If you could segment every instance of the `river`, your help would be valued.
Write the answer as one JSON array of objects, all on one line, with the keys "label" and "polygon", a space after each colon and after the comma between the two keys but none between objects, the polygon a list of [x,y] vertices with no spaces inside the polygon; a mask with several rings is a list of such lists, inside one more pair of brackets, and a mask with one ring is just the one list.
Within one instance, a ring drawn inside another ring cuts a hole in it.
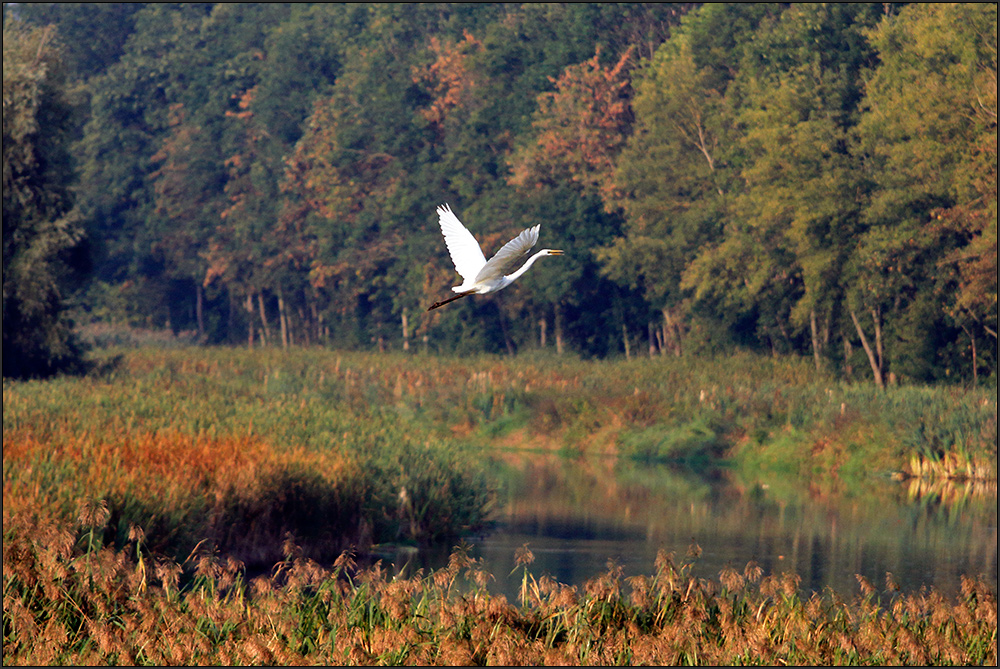
[{"label": "river", "polygon": [[[935,488],[878,475],[856,485],[810,485],[779,476],[742,480],[731,471],[695,472],[610,458],[569,459],[548,453],[512,451],[495,463],[503,483],[494,528],[482,536],[466,538],[470,551],[496,579],[489,588],[515,602],[521,575],[515,568],[515,554],[525,543],[535,558],[528,571],[537,578],[547,574],[560,582],[578,586],[608,571],[610,559],[625,577],[653,574],[658,551],[673,553],[675,564],[691,563],[694,576],[716,579],[726,566],[741,571],[754,560],[766,575],[793,572],[799,576],[802,594],[832,590],[847,598],[859,593],[858,573],[885,592],[887,571],[904,594],[932,587],[951,598],[961,591],[961,576],[980,576],[997,591],[997,486],[940,485]],[[431,570],[445,566],[452,545],[385,554],[388,562]]]}]

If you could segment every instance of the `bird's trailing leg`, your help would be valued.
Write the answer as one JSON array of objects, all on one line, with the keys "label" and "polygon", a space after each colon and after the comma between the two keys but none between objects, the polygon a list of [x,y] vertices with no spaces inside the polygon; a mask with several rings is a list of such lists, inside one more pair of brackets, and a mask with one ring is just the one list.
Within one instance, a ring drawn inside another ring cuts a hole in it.
[{"label": "bird's trailing leg", "polygon": [[428,308],[428,311],[432,310],[454,301],[477,292],[476,290],[468,290],[470,291],[463,292],[445,300],[437,302]]}]

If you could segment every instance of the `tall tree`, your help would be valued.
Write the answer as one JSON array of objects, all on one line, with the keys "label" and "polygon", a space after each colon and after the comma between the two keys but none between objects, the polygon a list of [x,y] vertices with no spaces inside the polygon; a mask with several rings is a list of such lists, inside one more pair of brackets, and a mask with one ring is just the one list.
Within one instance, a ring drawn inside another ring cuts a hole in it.
[{"label": "tall tree", "polygon": [[[132,313],[120,315],[142,319],[143,324],[161,326],[170,322],[171,288],[164,276],[164,259],[158,251],[160,233],[174,228],[169,219],[157,214],[156,171],[164,166],[153,158],[179,129],[174,121],[180,103],[185,122],[200,128],[199,142],[209,141],[212,128],[206,126],[199,114],[194,86],[186,84],[180,75],[207,74],[196,66],[205,64],[205,56],[178,57],[184,52],[194,55],[197,36],[210,7],[199,5],[147,5],[135,15],[136,32],[120,60],[90,82],[90,116],[75,150],[80,157],[79,205],[94,247],[95,278],[104,283],[125,288]],[[178,170],[170,175],[175,181],[184,179],[184,173]],[[193,94],[185,98],[182,94],[186,89]],[[182,61],[189,69],[179,68]]]},{"label": "tall tree", "polygon": [[758,337],[786,350],[804,350],[803,331],[819,368],[842,308],[841,273],[853,238],[859,231],[859,168],[849,150],[849,134],[856,121],[861,92],[858,73],[874,58],[863,32],[878,22],[878,8],[862,5],[796,5],[761,24],[744,52],[731,94],[739,100],[737,115],[740,187],[731,200],[731,220],[721,241],[703,248],[689,268],[686,281],[702,290],[709,286],[723,294],[734,290],[718,278],[742,280],[745,298],[756,312]]},{"label": "tall tree", "polygon": [[[538,95],[538,107],[533,116],[533,132],[508,160],[512,170],[508,181],[517,186],[529,205],[523,209],[531,219],[547,221],[546,236],[553,235],[569,252],[548,275],[542,273],[543,289],[532,293],[536,302],[544,295],[551,307],[538,314],[540,338],[544,343],[551,322],[557,351],[563,350],[565,316],[586,305],[587,309],[612,313],[609,280],[599,276],[592,250],[619,231],[620,219],[616,212],[603,211],[602,200],[614,200],[614,166],[632,128],[631,88],[628,69],[633,57],[633,49],[628,49],[613,63],[602,65],[599,47],[592,58],[582,63],[567,66],[559,76],[551,78],[556,90]],[[595,336],[591,329],[617,329],[625,323],[609,323],[596,319],[581,319],[578,313],[573,320],[587,320],[574,332],[578,345]]]},{"label": "tall tree", "polygon": [[[996,340],[996,287],[995,254],[989,255],[995,240],[995,203],[995,150],[989,149],[996,132],[995,97],[990,111],[989,88],[996,75],[996,4],[957,4],[953,5],[908,5],[870,34],[880,60],[867,82],[866,108],[858,130],[858,149],[874,187],[865,205],[865,219],[870,228],[859,242],[855,256],[852,300],[860,308],[891,316],[886,323],[887,349],[899,374],[928,381],[961,364],[949,342],[958,340],[962,325]],[[968,283],[977,312],[966,311],[963,320],[953,320],[947,313],[961,303],[952,296],[963,295],[962,284],[978,266],[989,271],[984,283]],[[963,257],[973,262],[967,265],[953,262]],[[948,212],[948,225],[941,225],[943,212]]]},{"label": "tall tree", "polygon": [[[689,268],[690,262],[705,245],[736,237],[724,235],[734,191],[737,187],[738,137],[734,97],[729,89],[747,42],[751,41],[757,25],[767,17],[781,12],[777,7],[755,5],[706,5],[686,15],[678,29],[637,72],[634,83],[635,129],[619,160],[615,177],[621,197],[608,205],[621,207],[625,217],[624,234],[599,252],[607,276],[641,290],[652,307],[663,312],[663,327],[679,353],[682,339],[697,316],[696,302],[714,324],[700,330],[712,340],[718,331],[739,330],[740,322],[753,307],[736,263]],[[734,253],[750,255],[752,246],[735,241]],[[684,286],[681,282],[683,274],[693,272]]]},{"label": "tall tree", "polygon": [[52,27],[28,28],[19,21],[5,21],[3,32],[3,375],[15,377],[43,376],[78,365],[79,355],[65,311],[66,283],[75,261],[74,254],[83,236],[70,194],[72,163],[68,150],[72,108],[68,100],[55,32]]}]

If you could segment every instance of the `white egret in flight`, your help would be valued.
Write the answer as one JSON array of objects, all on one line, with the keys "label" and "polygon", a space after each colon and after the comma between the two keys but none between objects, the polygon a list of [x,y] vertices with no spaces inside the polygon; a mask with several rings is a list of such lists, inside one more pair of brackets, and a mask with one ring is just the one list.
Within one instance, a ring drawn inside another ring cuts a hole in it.
[{"label": "white egret in flight", "polygon": [[451,288],[458,295],[431,305],[429,311],[471,294],[485,294],[501,290],[515,281],[528,270],[535,261],[544,256],[564,254],[562,250],[543,249],[534,254],[515,272],[508,274],[528,253],[538,240],[540,225],[525,230],[506,244],[487,262],[478,242],[452,211],[448,204],[436,208],[443,236],[456,269],[463,279],[463,284]]}]

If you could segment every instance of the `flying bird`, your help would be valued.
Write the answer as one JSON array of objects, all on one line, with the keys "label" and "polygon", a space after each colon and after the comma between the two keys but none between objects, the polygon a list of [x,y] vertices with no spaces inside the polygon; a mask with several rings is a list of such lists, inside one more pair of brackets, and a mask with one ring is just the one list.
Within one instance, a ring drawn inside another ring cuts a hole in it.
[{"label": "flying bird", "polygon": [[563,250],[543,249],[533,255],[516,271],[508,275],[525,257],[538,240],[540,224],[525,230],[506,244],[487,262],[478,242],[452,211],[448,203],[437,208],[442,233],[456,270],[463,279],[463,283],[451,289],[458,294],[429,306],[429,311],[471,294],[484,294],[498,291],[510,285],[528,270],[535,261],[544,256],[563,255]]}]

